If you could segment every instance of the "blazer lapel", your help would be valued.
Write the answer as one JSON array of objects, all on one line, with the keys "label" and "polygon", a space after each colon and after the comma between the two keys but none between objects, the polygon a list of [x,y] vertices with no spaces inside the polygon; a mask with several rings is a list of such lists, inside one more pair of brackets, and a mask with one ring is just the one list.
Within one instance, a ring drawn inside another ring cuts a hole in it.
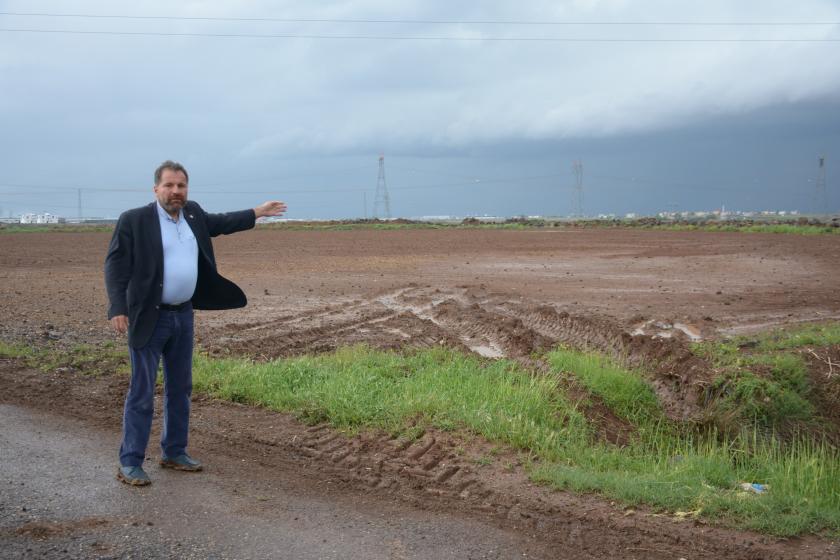
[{"label": "blazer lapel", "polygon": [[204,258],[211,262],[213,262],[209,255],[208,249],[207,245],[209,241],[209,237],[203,233],[207,226],[203,223],[199,224],[196,215],[197,213],[188,201],[183,210],[183,215],[190,227],[196,240],[200,252]]},{"label": "blazer lapel", "polygon": [[149,205],[149,225],[151,230],[150,234],[150,238],[152,246],[152,255],[154,255],[154,262],[156,266],[162,269],[163,265],[163,253],[162,238],[159,218],[157,208],[157,202],[154,202]]}]

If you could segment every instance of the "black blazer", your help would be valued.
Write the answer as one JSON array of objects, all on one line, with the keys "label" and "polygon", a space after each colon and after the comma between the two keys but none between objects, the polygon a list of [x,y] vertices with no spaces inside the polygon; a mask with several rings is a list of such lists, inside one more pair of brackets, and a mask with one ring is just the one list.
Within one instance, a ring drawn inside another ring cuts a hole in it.
[{"label": "black blazer", "polygon": [[[113,234],[105,261],[105,281],[109,299],[108,319],[121,314],[129,317],[128,341],[131,346],[137,348],[144,346],[150,338],[158,318],[163,286],[163,253],[157,202],[127,211],[120,216]],[[198,278],[192,301],[194,309],[227,309],[243,307],[248,303],[245,295],[237,285],[218,274],[213,249],[210,238],[253,228],[256,220],[253,209],[222,214],[207,214],[196,202],[188,201],[182,212],[193,232],[199,249]]]}]

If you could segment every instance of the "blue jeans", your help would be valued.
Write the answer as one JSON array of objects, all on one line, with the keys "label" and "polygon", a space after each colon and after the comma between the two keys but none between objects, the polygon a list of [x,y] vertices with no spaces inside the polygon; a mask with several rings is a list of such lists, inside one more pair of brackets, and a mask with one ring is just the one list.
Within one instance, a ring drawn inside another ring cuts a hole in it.
[{"label": "blue jeans", "polygon": [[121,466],[141,466],[144,460],[153,418],[155,385],[160,362],[162,356],[164,373],[163,424],[161,446],[164,457],[175,457],[184,453],[187,446],[192,385],[193,309],[189,306],[183,311],[161,311],[153,333],[148,343],[142,348],[129,347],[132,373],[129,390],[125,400],[123,424],[123,435],[120,453]]}]

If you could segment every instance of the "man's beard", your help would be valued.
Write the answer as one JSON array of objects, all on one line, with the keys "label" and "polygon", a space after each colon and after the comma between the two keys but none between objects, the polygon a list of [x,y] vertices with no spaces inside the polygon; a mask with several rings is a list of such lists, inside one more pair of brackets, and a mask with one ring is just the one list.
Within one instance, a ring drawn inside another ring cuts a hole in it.
[{"label": "man's beard", "polygon": [[184,207],[186,202],[186,198],[176,197],[171,197],[165,202],[161,202],[161,206],[163,207],[166,212],[173,213],[178,211]]}]

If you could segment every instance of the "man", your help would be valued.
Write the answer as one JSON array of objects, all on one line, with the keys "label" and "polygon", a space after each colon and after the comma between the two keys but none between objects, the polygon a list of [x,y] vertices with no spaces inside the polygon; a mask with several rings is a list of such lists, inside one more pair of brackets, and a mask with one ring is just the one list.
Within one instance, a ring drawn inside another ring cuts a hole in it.
[{"label": "man", "polygon": [[218,274],[210,238],[253,228],[258,217],[282,215],[287,205],[278,201],[268,201],[253,209],[223,214],[208,214],[196,203],[188,200],[188,173],[180,163],[165,160],[155,171],[153,189],[156,201],[146,206],[126,211],[120,216],[111,241],[105,263],[105,279],[110,303],[108,317],[114,329],[121,334],[127,333],[131,365],[131,380],[124,407],[123,433],[117,479],[131,485],[144,486],[152,482],[142,468],[152,423],[154,391],[158,367],[163,357],[164,384],[162,447],[160,466],[185,471],[201,471],[202,465],[186,453],[192,384],[193,309],[226,309],[244,307],[247,301],[242,289]]}]

